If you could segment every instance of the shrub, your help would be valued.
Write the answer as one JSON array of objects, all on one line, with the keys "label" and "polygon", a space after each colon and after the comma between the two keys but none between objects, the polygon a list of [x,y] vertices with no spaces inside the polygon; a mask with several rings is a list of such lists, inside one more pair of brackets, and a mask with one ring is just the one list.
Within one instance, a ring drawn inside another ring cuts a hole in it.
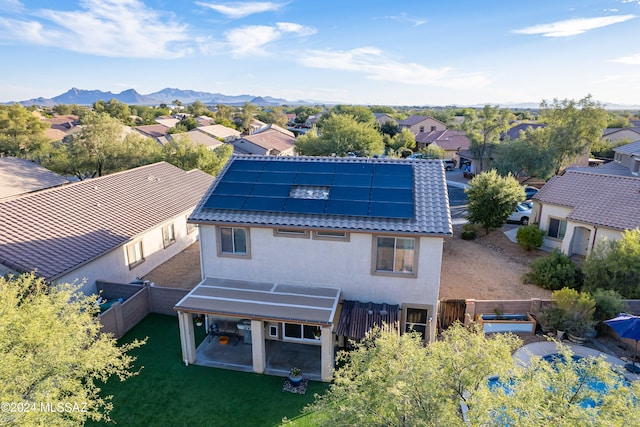
[{"label": "shrub", "polygon": [[582,273],[579,267],[564,254],[555,248],[549,255],[536,261],[531,265],[531,269],[524,277],[525,282],[532,283],[544,288],[554,290],[558,290],[564,287],[571,288],[580,288],[582,284]]},{"label": "shrub", "polygon": [[518,230],[516,236],[517,243],[524,249],[528,251],[539,248],[543,243],[544,231],[539,229],[537,225],[533,224],[529,224],[529,225],[521,227]]},{"label": "shrub", "polygon": [[596,304],[594,316],[596,320],[601,321],[610,319],[627,310],[627,306],[619,293],[613,290],[597,289],[592,294]]},{"label": "shrub", "polygon": [[474,240],[477,236],[477,226],[473,224],[469,223],[468,223],[463,226],[463,230],[461,234],[461,238],[464,240]]},{"label": "shrub", "polygon": [[593,297],[587,292],[578,292],[576,289],[565,288],[552,292],[552,298],[555,302],[557,307],[567,314],[567,321],[565,325],[567,332],[576,336],[585,336],[588,332],[592,330],[595,323],[593,319],[596,303]]},{"label": "shrub", "polygon": [[567,322],[567,313],[562,309],[556,306],[552,305],[543,309],[536,315],[536,319],[541,325],[541,327],[548,327],[553,330],[565,330],[565,326]]}]

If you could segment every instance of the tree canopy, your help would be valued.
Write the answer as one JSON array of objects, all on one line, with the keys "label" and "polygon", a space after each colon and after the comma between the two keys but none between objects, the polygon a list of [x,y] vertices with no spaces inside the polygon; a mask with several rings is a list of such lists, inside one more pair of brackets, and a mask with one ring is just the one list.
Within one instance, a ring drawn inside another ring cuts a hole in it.
[{"label": "tree canopy", "polygon": [[[566,362],[553,365],[533,355],[529,367],[514,361],[511,353],[523,344],[521,339],[509,334],[485,335],[479,325],[468,329],[456,323],[444,332],[442,339],[425,347],[417,334],[400,334],[390,329],[375,329],[361,342],[353,343],[354,350],[338,354],[338,368],[328,391],[307,408],[309,421],[314,425],[423,426],[496,426],[513,425],[524,426],[629,425],[630,420],[635,420],[640,400],[640,383],[630,385],[621,381],[619,376],[604,359],[586,358],[574,362],[569,348],[559,343],[559,353],[563,354]],[[606,397],[584,384],[586,380],[601,381],[610,391]],[[598,408],[585,408],[582,403],[591,399],[600,403]],[[494,385],[490,384],[489,378],[494,378]]]},{"label": "tree canopy", "polygon": [[[50,286],[30,273],[15,277],[0,277],[0,390],[0,402],[27,406],[28,411],[11,411],[9,406],[0,412],[0,424],[20,426],[25,425],[68,426],[83,425],[85,420],[110,421],[109,414],[112,408],[111,396],[102,396],[100,387],[109,377],[118,376],[122,381],[138,373],[131,370],[134,359],[126,353],[144,343],[137,341],[120,346],[111,335],[100,333],[101,325],[97,316],[99,310],[94,296],[86,296],[78,291],[77,287],[69,285]],[[54,410],[41,409],[41,404],[53,404]],[[69,410],[56,411],[60,404],[65,405]]]},{"label": "tree canopy", "polygon": [[467,220],[472,223],[481,225],[488,234],[489,229],[498,228],[505,224],[507,219],[517,204],[525,199],[524,189],[512,175],[502,176],[498,174],[494,169],[475,176],[469,183],[469,187],[465,190],[469,201],[467,206],[468,212]]},{"label": "tree canopy", "polygon": [[14,104],[7,106],[0,106],[0,155],[4,155],[29,158],[39,157],[46,148],[48,142],[45,137],[44,132],[50,125],[19,104]]},{"label": "tree canopy", "polygon": [[222,168],[233,152],[233,147],[228,144],[224,144],[214,150],[210,150],[204,145],[194,145],[185,135],[175,134],[173,140],[165,145],[162,150],[162,156],[164,160],[184,170],[198,169],[215,176]]},{"label": "tree canopy", "polygon": [[510,120],[513,120],[513,114],[508,110],[501,109],[497,106],[485,105],[482,110],[467,110],[464,117],[462,128],[471,142],[471,151],[475,157],[479,160],[480,171],[484,171],[484,166],[488,152],[489,146],[499,143],[501,134],[508,129]]},{"label": "tree canopy", "polygon": [[582,268],[585,275],[583,289],[592,292],[600,289],[615,290],[625,298],[634,299],[640,299],[640,229],[624,231],[621,240],[607,240],[599,242],[584,263]]},{"label": "tree canopy", "polygon": [[320,156],[329,156],[333,155],[342,157],[352,153],[365,157],[384,153],[384,144],[382,135],[370,123],[361,123],[349,115],[332,115],[325,120],[320,134],[314,129],[297,138],[296,145],[298,152],[303,155]]}]

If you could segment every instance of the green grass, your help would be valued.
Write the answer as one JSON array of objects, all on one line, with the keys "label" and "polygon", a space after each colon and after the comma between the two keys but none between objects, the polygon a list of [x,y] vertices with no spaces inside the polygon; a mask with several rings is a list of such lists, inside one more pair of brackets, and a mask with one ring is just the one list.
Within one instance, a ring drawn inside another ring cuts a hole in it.
[{"label": "green grass", "polygon": [[[305,396],[282,392],[283,378],[278,377],[196,366],[185,366],[182,360],[177,317],[152,314],[147,317],[122,338],[121,342],[148,337],[147,344],[130,352],[137,357],[135,370],[141,367],[139,375],[122,382],[113,377],[103,388],[103,395],[113,395],[114,408],[110,417],[121,426],[171,426],[194,425],[223,426],[279,426],[284,416],[290,419],[300,418],[303,407],[313,401],[314,393],[322,394],[329,385],[319,382],[309,382]],[[198,343],[204,338],[203,328],[197,328],[196,339]],[[99,425],[91,422],[86,425]]]}]

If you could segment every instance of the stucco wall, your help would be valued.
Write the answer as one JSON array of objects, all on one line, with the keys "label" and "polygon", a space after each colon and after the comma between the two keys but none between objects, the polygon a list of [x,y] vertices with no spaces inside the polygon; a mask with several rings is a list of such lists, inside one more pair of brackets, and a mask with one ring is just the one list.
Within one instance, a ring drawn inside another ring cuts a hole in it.
[{"label": "stucco wall", "polygon": [[201,253],[204,276],[257,281],[337,287],[342,290],[342,298],[380,303],[403,304],[407,303],[436,305],[438,297],[443,239],[435,237],[423,237],[419,239],[419,250],[418,273],[416,278],[380,276],[371,274],[372,251],[372,235],[365,233],[350,233],[350,241],[327,241],[310,238],[274,237],[272,228],[250,228],[251,259],[217,257],[215,226],[201,226]]},{"label": "stucco wall", "polygon": [[[552,218],[565,219],[572,212],[572,208],[558,206],[545,204],[541,206],[540,210],[539,225],[540,229],[544,230],[545,232],[544,244],[549,247],[561,249],[562,247],[562,241],[557,239],[551,238],[547,236],[547,232],[549,225],[549,219]],[[567,232],[564,238],[570,238],[568,227],[567,228]]]},{"label": "stucco wall", "polygon": [[[159,226],[142,234],[133,240],[142,239],[144,261],[130,270],[128,264],[126,249],[126,244],[117,248],[55,280],[55,283],[78,283],[86,281],[81,290],[86,294],[97,293],[95,280],[102,280],[110,282],[127,283],[145,275],[158,266],[177,254],[196,241],[198,236],[197,228],[191,233],[187,233],[186,222],[186,212]],[[163,249],[162,226],[174,222],[176,242]]]}]

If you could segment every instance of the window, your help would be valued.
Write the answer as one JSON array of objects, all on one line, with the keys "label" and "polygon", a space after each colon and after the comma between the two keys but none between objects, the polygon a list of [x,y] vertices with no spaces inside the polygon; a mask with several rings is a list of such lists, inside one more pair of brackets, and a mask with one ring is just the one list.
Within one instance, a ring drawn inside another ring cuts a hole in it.
[{"label": "window", "polygon": [[244,228],[230,227],[219,227],[218,252],[218,256],[228,256],[249,257],[249,242],[248,229]]},{"label": "window", "polygon": [[[187,222],[186,227],[188,235],[189,234],[196,230],[198,226],[195,224],[189,223]],[[188,216],[189,215],[185,216],[185,221],[189,221],[188,220]]]},{"label": "window", "polygon": [[419,132],[424,132],[425,127],[424,126],[420,126],[419,128]]},{"label": "window", "polygon": [[321,240],[332,240],[345,241],[349,241],[350,237],[348,233],[343,231],[319,230],[314,231],[313,239]]},{"label": "window", "polygon": [[142,241],[137,241],[126,246],[128,264],[130,269],[132,269],[143,262],[144,262],[142,243]]},{"label": "window", "polygon": [[406,307],[405,318],[405,322],[404,333],[417,332],[421,335],[423,340],[427,340],[429,337],[428,326],[429,322],[428,311],[426,308],[422,308]]},{"label": "window", "polygon": [[559,239],[564,239],[565,235],[567,223],[566,221],[554,218],[549,218],[549,226],[547,232],[548,237]]},{"label": "window", "polygon": [[316,334],[319,329],[317,326],[310,325],[306,325],[290,323],[283,323],[283,337],[284,339],[305,341],[316,340]]},{"label": "window", "polygon": [[431,131],[436,131],[436,126],[431,126]]},{"label": "window", "polygon": [[173,223],[166,226],[162,227],[163,242],[164,248],[165,248],[176,242],[175,231],[174,224]]},{"label": "window", "polygon": [[415,264],[416,254],[416,242],[414,238],[386,237],[379,236],[374,239],[375,249],[375,264],[374,273],[381,273],[405,274],[415,276],[416,272]]},{"label": "window", "polygon": [[285,237],[309,238],[310,234],[309,230],[294,229],[284,228],[275,228],[274,231],[274,236]]}]

